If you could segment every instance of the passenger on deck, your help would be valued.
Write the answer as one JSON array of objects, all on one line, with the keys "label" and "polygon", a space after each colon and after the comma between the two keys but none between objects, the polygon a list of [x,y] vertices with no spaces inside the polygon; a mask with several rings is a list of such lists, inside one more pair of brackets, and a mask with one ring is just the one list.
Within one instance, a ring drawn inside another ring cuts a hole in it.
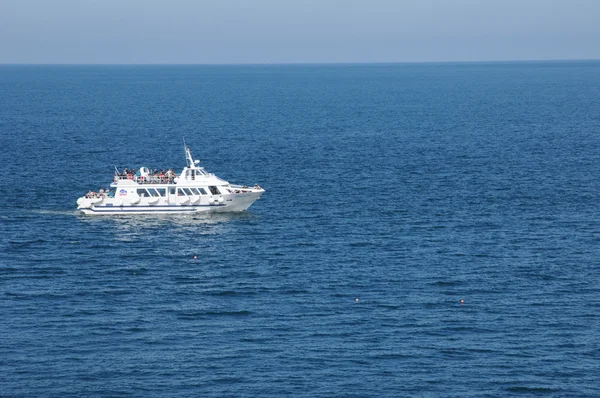
[{"label": "passenger on deck", "polygon": [[168,183],[173,183],[173,178],[174,180],[175,175],[174,171],[171,169],[169,169],[166,174],[168,181]]}]

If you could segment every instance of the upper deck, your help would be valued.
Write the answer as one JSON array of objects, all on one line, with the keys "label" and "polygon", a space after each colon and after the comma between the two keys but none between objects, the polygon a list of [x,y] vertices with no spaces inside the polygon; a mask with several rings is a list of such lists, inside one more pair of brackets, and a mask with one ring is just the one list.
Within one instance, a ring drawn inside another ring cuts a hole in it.
[{"label": "upper deck", "polygon": [[114,178],[114,182],[117,183],[121,180],[126,180],[135,182],[139,184],[175,184],[175,177],[169,177],[162,175],[149,175],[145,176],[133,174],[116,174]]},{"label": "upper deck", "polygon": [[198,166],[200,160],[193,160],[190,147],[185,147],[187,167],[184,168],[178,176],[172,169],[159,171],[155,169],[152,170],[146,167],[140,167],[139,170],[129,170],[126,168],[120,173],[116,168],[113,185],[120,185],[127,181],[131,181],[141,185],[146,184],[165,184],[169,185],[178,184],[197,184],[228,185],[228,182],[219,178],[213,174],[208,172],[202,167]]}]

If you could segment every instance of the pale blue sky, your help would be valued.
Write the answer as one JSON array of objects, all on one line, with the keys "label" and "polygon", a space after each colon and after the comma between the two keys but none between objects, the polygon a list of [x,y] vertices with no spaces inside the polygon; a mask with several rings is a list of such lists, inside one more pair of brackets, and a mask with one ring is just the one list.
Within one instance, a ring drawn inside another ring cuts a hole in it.
[{"label": "pale blue sky", "polygon": [[563,59],[600,59],[600,0],[299,0],[0,0],[0,63],[288,63],[470,61]]}]

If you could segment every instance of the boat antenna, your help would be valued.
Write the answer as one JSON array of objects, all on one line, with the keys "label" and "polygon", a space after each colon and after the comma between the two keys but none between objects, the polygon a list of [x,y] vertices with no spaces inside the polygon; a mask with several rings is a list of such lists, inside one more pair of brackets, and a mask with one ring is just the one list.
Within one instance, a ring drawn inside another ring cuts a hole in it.
[{"label": "boat antenna", "polygon": [[194,162],[191,153],[191,148],[190,148],[186,145],[185,138],[183,138],[184,148],[184,149],[186,156],[186,161],[188,165],[188,167],[192,168],[194,166]]}]

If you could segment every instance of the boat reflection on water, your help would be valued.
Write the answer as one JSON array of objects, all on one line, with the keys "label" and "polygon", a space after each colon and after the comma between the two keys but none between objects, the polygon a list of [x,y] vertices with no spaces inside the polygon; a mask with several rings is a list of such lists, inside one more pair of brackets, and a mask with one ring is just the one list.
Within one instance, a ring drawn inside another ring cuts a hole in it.
[{"label": "boat reflection on water", "polygon": [[87,217],[81,214],[76,215],[78,219],[86,224],[100,226],[106,226],[112,228],[116,234],[118,240],[127,241],[139,240],[139,235],[146,235],[150,232],[155,231],[163,231],[166,229],[168,234],[193,234],[193,236],[209,235],[226,233],[230,229],[231,223],[242,221],[245,223],[258,219],[260,217],[248,212],[241,212],[237,213],[210,213],[176,214],[130,215],[119,215],[111,217]]}]

